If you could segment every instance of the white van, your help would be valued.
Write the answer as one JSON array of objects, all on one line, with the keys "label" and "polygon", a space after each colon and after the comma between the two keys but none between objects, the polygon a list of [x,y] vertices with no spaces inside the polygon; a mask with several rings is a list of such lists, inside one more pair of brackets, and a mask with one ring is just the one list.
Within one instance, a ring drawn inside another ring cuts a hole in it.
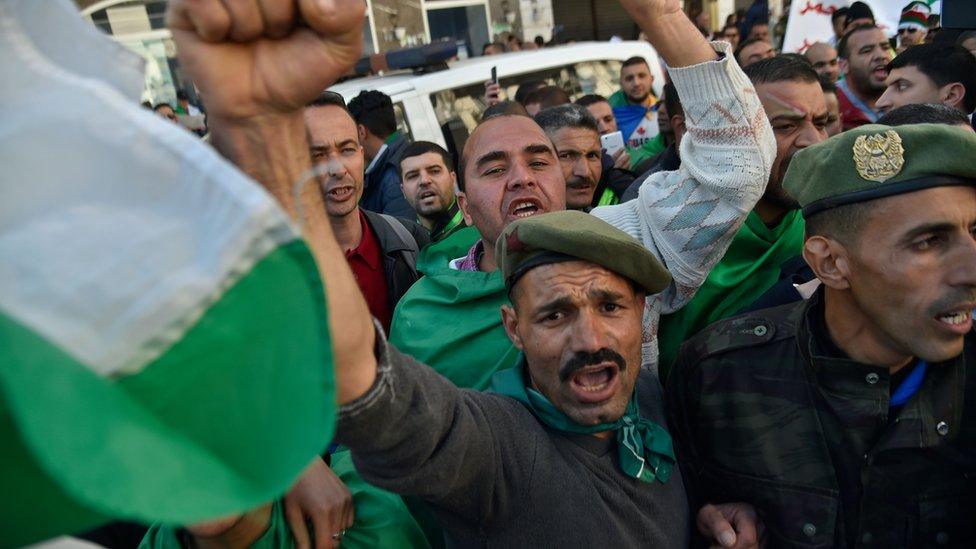
[{"label": "white van", "polygon": [[664,84],[664,77],[657,54],[647,42],[623,41],[619,42],[584,42],[543,49],[472,58],[449,63],[449,70],[418,74],[407,71],[350,80],[336,85],[329,89],[342,95],[347,102],[364,90],[378,90],[390,96],[394,105],[399,131],[413,140],[425,140],[439,143],[455,155],[461,150],[467,137],[477,124],[485,107],[483,100],[485,82],[490,79],[492,67],[496,67],[504,98],[513,99],[516,90],[521,83],[533,80],[543,80],[567,90],[573,100],[583,95],[595,93],[608,97],[619,88],[619,75],[622,62],[635,55],[646,59],[654,76],[653,90],[659,96]]}]

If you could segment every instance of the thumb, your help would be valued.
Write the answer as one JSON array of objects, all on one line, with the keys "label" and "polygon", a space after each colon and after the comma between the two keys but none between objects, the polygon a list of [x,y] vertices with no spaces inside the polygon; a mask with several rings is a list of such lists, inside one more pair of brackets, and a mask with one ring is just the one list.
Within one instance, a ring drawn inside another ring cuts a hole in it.
[{"label": "thumb", "polygon": [[713,505],[706,505],[698,512],[698,528],[700,533],[707,538],[714,539],[719,542],[722,547],[733,547],[737,541],[737,537],[732,526],[719,509]]}]

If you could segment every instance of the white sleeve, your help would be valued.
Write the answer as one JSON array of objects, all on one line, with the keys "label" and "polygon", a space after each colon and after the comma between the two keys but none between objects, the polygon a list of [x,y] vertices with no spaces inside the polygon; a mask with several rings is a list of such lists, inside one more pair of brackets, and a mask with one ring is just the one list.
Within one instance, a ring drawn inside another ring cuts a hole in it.
[{"label": "white sleeve", "polygon": [[725,252],[732,238],[763,193],[769,177],[776,150],[773,132],[752,84],[738,66],[725,43],[712,43],[717,51],[725,54],[725,58],[688,67],[670,69],[670,75],[678,91],[684,111],[687,129],[680,146],[681,167],[677,171],[654,173],[641,185],[637,199],[622,204],[595,208],[592,213],[639,240],[662,261],[673,277],[672,285],[658,296],[663,313],[673,312],[687,303]]}]

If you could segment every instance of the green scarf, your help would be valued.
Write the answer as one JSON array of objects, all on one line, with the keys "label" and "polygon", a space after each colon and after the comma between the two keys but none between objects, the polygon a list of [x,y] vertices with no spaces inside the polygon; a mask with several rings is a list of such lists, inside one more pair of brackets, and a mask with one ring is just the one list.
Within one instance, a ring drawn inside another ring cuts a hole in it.
[{"label": "green scarf", "polygon": [[489,273],[456,271],[448,266],[449,261],[466,255],[469,249],[480,237],[474,227],[467,227],[440,241],[427,246],[418,257],[418,270],[425,275],[412,286],[397,305],[391,325],[390,342],[401,351],[428,365],[459,387],[483,390],[489,386],[493,374],[500,369],[513,367],[519,354],[507,336],[501,321],[500,306],[510,303],[500,271]]},{"label": "green scarf", "polygon": [[585,426],[575,423],[559,410],[543,395],[525,384],[525,359],[521,357],[515,367],[500,371],[493,376],[491,386],[493,392],[513,398],[527,407],[537,419],[550,427],[563,432],[577,434],[591,434],[607,431],[615,431],[618,448],[619,464],[626,474],[644,482],[658,481],[663,484],[669,479],[675,460],[671,437],[663,427],[652,421],[640,416],[636,398],[632,396],[622,417],[614,423],[605,423],[592,426]]},{"label": "green scarf", "polygon": [[676,358],[680,344],[713,322],[733,316],[741,309],[750,305],[779,280],[782,264],[802,252],[805,225],[800,210],[793,210],[774,228],[768,228],[755,212],[750,212],[743,226],[734,237],[725,255],[713,269],[692,300],[676,313],[661,317],[658,333],[660,355],[659,364],[663,379]]}]

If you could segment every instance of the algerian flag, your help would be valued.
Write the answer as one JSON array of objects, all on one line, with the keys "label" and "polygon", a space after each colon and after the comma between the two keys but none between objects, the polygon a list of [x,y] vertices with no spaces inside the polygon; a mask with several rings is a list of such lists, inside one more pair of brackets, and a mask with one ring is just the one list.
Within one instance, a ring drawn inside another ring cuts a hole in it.
[{"label": "algerian flag", "polygon": [[[72,73],[76,66],[48,51],[58,39],[70,45],[74,38],[53,19],[37,16],[35,27],[23,28],[15,10],[50,9],[49,2],[0,3],[0,167],[0,458],[0,546],[19,545],[65,533],[76,533],[115,518],[185,524],[245,510],[279,497],[330,439],[336,410],[323,288],[310,254],[273,198],[191,134],[141,108],[105,81]],[[47,31],[52,41],[31,39]]]}]

